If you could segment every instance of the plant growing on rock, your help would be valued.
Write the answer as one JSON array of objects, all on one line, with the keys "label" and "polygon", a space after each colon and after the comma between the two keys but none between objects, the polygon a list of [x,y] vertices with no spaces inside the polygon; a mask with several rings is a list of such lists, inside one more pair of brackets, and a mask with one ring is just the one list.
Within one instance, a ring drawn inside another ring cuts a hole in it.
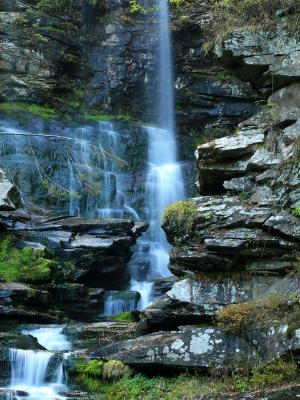
[{"label": "plant growing on rock", "polygon": [[212,19],[213,27],[210,26],[208,30],[210,35],[213,33],[213,38],[209,37],[207,42],[204,48],[208,49],[216,43],[220,42],[227,38],[234,30],[241,28],[251,30],[259,30],[266,29],[270,31],[275,28],[276,24],[280,21],[282,26],[284,26],[287,30],[292,32],[299,31],[300,22],[300,3],[292,0],[212,0]]},{"label": "plant growing on rock", "polygon": [[172,227],[173,237],[180,238],[180,239],[189,234],[190,234],[193,224],[193,219],[197,211],[197,207],[194,201],[189,200],[187,201],[182,201],[172,204],[166,208],[163,217],[163,224]]},{"label": "plant growing on rock", "polygon": [[251,328],[268,328],[271,326],[277,326],[283,323],[287,323],[293,313],[299,306],[299,299],[297,294],[294,296],[287,296],[276,294],[264,298],[260,298],[242,303],[230,305],[220,310],[217,315],[218,326],[224,330],[236,334],[241,334]]},{"label": "plant growing on rock", "polygon": [[293,381],[297,376],[297,364],[293,360],[289,362],[285,361],[281,358],[272,360],[268,363],[263,364],[258,367],[253,369],[252,373],[251,382],[254,387],[262,388],[263,387],[277,386],[289,382]]},{"label": "plant growing on rock", "polygon": [[0,242],[0,279],[9,282],[36,282],[49,279],[51,272],[51,268],[57,265],[55,261],[45,258],[44,251],[39,250],[35,250],[31,248],[26,248],[19,250],[13,247],[11,237],[8,236]]}]

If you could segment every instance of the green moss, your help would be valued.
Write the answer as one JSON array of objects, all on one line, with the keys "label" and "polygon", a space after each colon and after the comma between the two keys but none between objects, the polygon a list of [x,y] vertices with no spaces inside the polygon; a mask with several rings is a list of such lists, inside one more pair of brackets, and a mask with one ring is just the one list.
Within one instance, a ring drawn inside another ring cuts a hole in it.
[{"label": "green moss", "polygon": [[85,121],[88,122],[110,121],[114,120],[117,121],[122,121],[127,122],[131,121],[131,117],[128,115],[117,115],[99,114],[89,114],[85,116]]},{"label": "green moss", "polygon": [[81,359],[79,360],[78,360],[75,366],[75,373],[84,376],[96,378],[101,378],[103,373],[104,361],[100,360],[94,360],[86,361],[85,359]]},{"label": "green moss", "polygon": [[251,382],[253,386],[258,388],[267,387],[278,386],[292,381],[296,379],[297,375],[297,365],[294,361],[287,362],[280,358],[278,358],[266,364],[263,364],[253,370],[252,375]]},{"label": "green moss", "polygon": [[43,251],[30,248],[26,248],[19,250],[13,247],[11,238],[8,236],[0,241],[0,279],[9,282],[34,282],[48,279],[51,273],[51,268],[57,264],[55,261],[45,258]]},{"label": "green moss", "polygon": [[[218,326],[227,332],[231,332],[237,334],[241,334],[249,329],[253,327],[267,328],[271,325],[276,326],[283,323],[288,323],[288,318],[293,312],[299,308],[299,296],[296,294],[292,294],[288,296],[276,294],[266,297],[257,299],[242,303],[230,305],[220,310],[217,315]],[[292,305],[289,305],[290,301]]]},{"label": "green moss", "polygon": [[[197,211],[197,206],[193,201],[187,200],[189,201],[182,201],[172,204],[165,209],[163,217],[164,224],[171,227],[175,238],[181,238],[186,235],[190,233],[192,226],[193,222],[193,218]],[[208,218],[212,217],[207,215],[204,219]]]},{"label": "green moss", "polygon": [[292,214],[297,217],[300,217],[300,206],[296,206],[298,207],[294,207],[292,210]]},{"label": "green moss", "polygon": [[136,322],[136,317],[134,313],[129,311],[130,312],[124,312],[118,315],[111,317],[110,319],[114,321],[128,323]]},{"label": "green moss", "polygon": [[0,112],[11,115],[17,113],[23,113],[25,112],[30,113],[45,120],[49,120],[58,116],[55,110],[46,106],[35,104],[28,103],[8,102],[3,102],[5,103],[0,103]]}]

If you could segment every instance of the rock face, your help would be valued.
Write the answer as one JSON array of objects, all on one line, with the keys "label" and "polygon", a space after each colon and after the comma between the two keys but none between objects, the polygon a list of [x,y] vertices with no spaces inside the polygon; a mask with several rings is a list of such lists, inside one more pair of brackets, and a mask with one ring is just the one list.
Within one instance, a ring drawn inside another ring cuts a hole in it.
[{"label": "rock face", "polygon": [[[170,368],[179,368],[186,367],[199,369],[222,368],[227,370],[239,364],[245,363],[250,366],[255,364],[258,360],[266,361],[292,351],[296,353],[299,349],[300,343],[297,332],[295,338],[289,339],[286,335],[286,327],[283,326],[276,329],[272,328],[263,336],[259,334],[252,333],[252,343],[241,337],[225,334],[220,330],[213,328],[182,327],[177,331],[155,333],[131,340],[110,345],[104,347],[100,350],[91,354],[91,358],[117,359],[129,365],[149,368],[155,366],[164,366]],[[270,350],[267,352],[264,350],[267,342]]]},{"label": "rock face", "polygon": [[[219,270],[240,270],[262,273],[283,273],[294,268],[297,263],[295,252],[299,245],[299,218],[292,210],[299,205],[299,167],[297,163],[299,134],[292,133],[288,142],[284,138],[287,124],[291,129],[298,119],[300,110],[298,98],[299,86],[296,82],[272,94],[268,103],[275,105],[270,128],[267,124],[269,116],[263,111],[241,124],[237,134],[225,137],[200,146],[197,151],[200,193],[204,196],[193,199],[197,209],[192,218],[191,224],[192,228],[188,240],[183,239],[182,244],[173,250],[171,257],[171,270],[177,275],[182,275],[189,271],[194,274]],[[174,228],[165,224],[164,228],[171,243],[175,234]],[[275,207],[281,207],[280,211],[275,211]]]},{"label": "rock face", "polygon": [[224,277],[222,281],[210,282],[209,280],[205,281],[196,281],[190,278],[181,280],[174,285],[171,290],[167,292],[165,296],[157,302],[153,302],[144,312],[147,323],[147,328],[151,330],[164,329],[169,329],[185,323],[196,323],[211,322],[219,310],[231,304],[236,304],[262,297],[269,296],[275,293],[286,295],[300,291],[300,279],[295,277],[257,276],[251,276],[247,279],[239,278],[233,279]]}]

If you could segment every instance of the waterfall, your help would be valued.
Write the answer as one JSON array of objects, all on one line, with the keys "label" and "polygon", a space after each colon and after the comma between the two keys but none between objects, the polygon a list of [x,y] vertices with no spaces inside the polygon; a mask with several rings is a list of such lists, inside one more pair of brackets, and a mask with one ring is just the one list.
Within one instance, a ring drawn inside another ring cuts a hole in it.
[{"label": "waterfall", "polygon": [[137,305],[138,301],[136,293],[127,291],[128,292],[116,291],[108,291],[105,298],[104,305],[104,309],[103,316],[107,317],[117,315],[126,312],[136,310]]},{"label": "waterfall", "polygon": [[158,127],[145,127],[148,138],[148,166],[146,184],[145,209],[149,226],[148,230],[142,239],[139,239],[136,252],[131,263],[132,274],[131,289],[141,292],[139,308],[143,309],[148,305],[151,299],[151,292],[152,286],[151,282],[155,278],[170,276],[168,268],[170,247],[161,226],[163,212],[168,205],[184,198],[184,187],[181,169],[177,161],[177,154],[174,115],[174,101],[171,42],[169,18],[168,0],[157,0],[159,12],[158,20],[159,32],[159,101],[160,105]]},{"label": "waterfall", "polygon": [[[130,205],[125,193],[123,180],[126,179],[122,166],[119,165],[118,161],[123,159],[124,151],[120,138],[120,134],[114,129],[113,123],[106,121],[100,121],[95,135],[95,128],[90,126],[78,128],[69,134],[77,140],[72,149],[73,157],[77,162],[69,162],[69,189],[70,193],[69,206],[70,215],[103,218],[131,218],[136,220],[140,219],[139,215]],[[91,149],[90,144],[106,150],[108,156],[95,154],[95,147]]]},{"label": "waterfall", "polygon": [[11,380],[9,388],[10,393],[7,395],[7,399],[23,399],[25,395],[27,400],[40,400],[44,399],[53,400],[62,400],[66,398],[61,394],[66,391],[65,380],[63,370],[63,360],[62,356],[56,356],[53,351],[62,351],[69,350],[71,346],[62,333],[63,327],[50,326],[31,330],[24,330],[21,334],[31,335],[37,338],[39,343],[49,351],[39,351],[15,349],[9,349],[9,358],[11,366]]}]

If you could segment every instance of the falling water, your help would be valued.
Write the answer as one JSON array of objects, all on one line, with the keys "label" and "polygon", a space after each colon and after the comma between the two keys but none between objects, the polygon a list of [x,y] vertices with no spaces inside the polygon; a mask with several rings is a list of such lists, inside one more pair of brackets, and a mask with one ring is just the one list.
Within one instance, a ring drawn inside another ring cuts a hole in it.
[{"label": "falling water", "polygon": [[184,198],[184,185],[180,166],[177,162],[177,154],[175,133],[174,110],[173,78],[172,65],[171,42],[169,20],[168,0],[158,0],[159,19],[158,23],[160,41],[159,48],[159,97],[160,107],[158,127],[145,127],[148,138],[148,167],[146,185],[145,207],[149,228],[146,234],[138,242],[136,253],[131,263],[132,275],[131,289],[141,293],[140,309],[144,308],[148,305],[151,298],[152,280],[156,278],[170,275],[168,268],[170,248],[161,226],[163,212],[168,205]]},{"label": "falling water", "polygon": [[63,358],[55,360],[55,353],[52,351],[62,351],[70,349],[70,344],[62,333],[63,327],[50,326],[22,332],[22,334],[31,335],[37,338],[39,343],[49,351],[39,351],[15,349],[9,349],[9,356],[11,367],[11,380],[9,388],[10,392],[6,399],[23,399],[25,394],[27,400],[39,400],[43,399],[54,400],[62,400],[66,398],[61,393],[66,391],[63,369]]},{"label": "falling water", "polygon": [[103,316],[107,317],[117,315],[126,312],[136,310],[138,301],[138,298],[135,292],[125,291],[126,292],[118,291],[108,291],[105,298],[104,303],[104,309]]},{"label": "falling water", "polygon": [[[72,152],[76,157],[76,163],[69,162],[69,189],[70,193],[69,210],[70,214],[80,216],[104,218],[131,218],[136,220],[140,219],[138,213],[131,207],[126,195],[123,181],[126,177],[120,164],[122,162],[123,150],[120,135],[114,128],[113,123],[106,121],[98,123],[97,135],[95,137],[95,131],[94,127],[88,126],[82,127],[72,132],[72,136],[76,138],[77,142],[73,146]],[[107,156],[102,155],[97,159],[90,144],[100,147],[107,152]],[[82,190],[85,186],[89,190]],[[91,181],[93,184],[91,188]],[[77,176],[80,175],[81,179]]]}]

